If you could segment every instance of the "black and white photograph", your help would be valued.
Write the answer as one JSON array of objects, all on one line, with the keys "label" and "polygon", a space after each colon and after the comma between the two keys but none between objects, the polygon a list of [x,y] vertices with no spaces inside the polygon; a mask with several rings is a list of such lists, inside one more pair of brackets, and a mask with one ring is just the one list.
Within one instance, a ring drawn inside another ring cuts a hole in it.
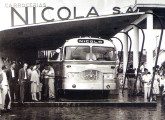
[{"label": "black and white photograph", "polygon": [[165,120],[165,39],[164,35],[165,23],[165,0],[5,0],[1,0],[0,3],[0,92],[0,120],[107,120]]}]

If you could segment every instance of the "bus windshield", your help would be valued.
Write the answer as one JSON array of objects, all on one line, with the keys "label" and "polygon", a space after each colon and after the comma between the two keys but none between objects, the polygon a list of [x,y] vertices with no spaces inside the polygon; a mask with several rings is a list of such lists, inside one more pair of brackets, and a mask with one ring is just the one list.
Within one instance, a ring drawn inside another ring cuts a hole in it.
[{"label": "bus windshield", "polygon": [[111,47],[106,47],[94,46],[96,47],[92,47],[92,52],[94,57],[95,55],[95,59],[93,60],[104,61],[114,61],[116,57],[115,53],[115,49]]},{"label": "bus windshield", "polygon": [[65,48],[65,60],[87,60],[86,57],[89,53],[90,55],[90,47],[88,46],[68,46],[66,47]]}]

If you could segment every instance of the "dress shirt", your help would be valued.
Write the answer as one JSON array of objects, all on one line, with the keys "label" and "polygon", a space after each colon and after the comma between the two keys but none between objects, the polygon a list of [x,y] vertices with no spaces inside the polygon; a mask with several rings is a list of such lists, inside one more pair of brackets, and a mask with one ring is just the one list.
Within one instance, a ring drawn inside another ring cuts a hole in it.
[{"label": "dress shirt", "polygon": [[25,75],[24,79],[27,79],[27,70],[23,70],[25,71]]},{"label": "dress shirt", "polygon": [[15,72],[14,69],[11,69],[12,78],[16,77],[15,76]]}]

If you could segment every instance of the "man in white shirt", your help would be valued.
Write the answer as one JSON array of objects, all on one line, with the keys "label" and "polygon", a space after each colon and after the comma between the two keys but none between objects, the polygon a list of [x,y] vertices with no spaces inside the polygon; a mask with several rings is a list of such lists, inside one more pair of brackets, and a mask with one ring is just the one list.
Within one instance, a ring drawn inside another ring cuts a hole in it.
[{"label": "man in white shirt", "polygon": [[151,80],[152,78],[150,73],[149,75],[148,69],[145,68],[144,71],[144,75],[142,76],[142,80],[144,84],[144,100],[147,101],[148,96],[149,98],[151,85]]},{"label": "man in white shirt", "polygon": [[0,83],[2,87],[2,105],[3,111],[5,111],[9,110],[10,112],[11,108],[11,102],[10,91],[8,82],[6,73],[7,69],[7,67],[8,66],[4,65],[2,67],[2,74],[1,72],[2,78],[2,82]]},{"label": "man in white shirt", "polygon": [[55,97],[55,73],[53,67],[52,68],[49,64],[49,70],[48,74],[49,82],[48,81],[49,89],[49,98],[52,99],[50,98],[54,99]]}]

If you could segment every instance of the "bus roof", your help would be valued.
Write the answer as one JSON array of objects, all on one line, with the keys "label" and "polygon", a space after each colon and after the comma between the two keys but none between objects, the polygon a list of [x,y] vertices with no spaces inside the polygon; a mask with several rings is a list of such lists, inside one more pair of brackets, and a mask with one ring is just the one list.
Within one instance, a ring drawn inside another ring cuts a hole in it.
[{"label": "bus roof", "polygon": [[113,43],[109,40],[98,38],[84,37],[80,38],[82,37],[78,38],[75,38],[67,40],[66,41],[64,45],[65,46],[102,46],[115,47]]}]

